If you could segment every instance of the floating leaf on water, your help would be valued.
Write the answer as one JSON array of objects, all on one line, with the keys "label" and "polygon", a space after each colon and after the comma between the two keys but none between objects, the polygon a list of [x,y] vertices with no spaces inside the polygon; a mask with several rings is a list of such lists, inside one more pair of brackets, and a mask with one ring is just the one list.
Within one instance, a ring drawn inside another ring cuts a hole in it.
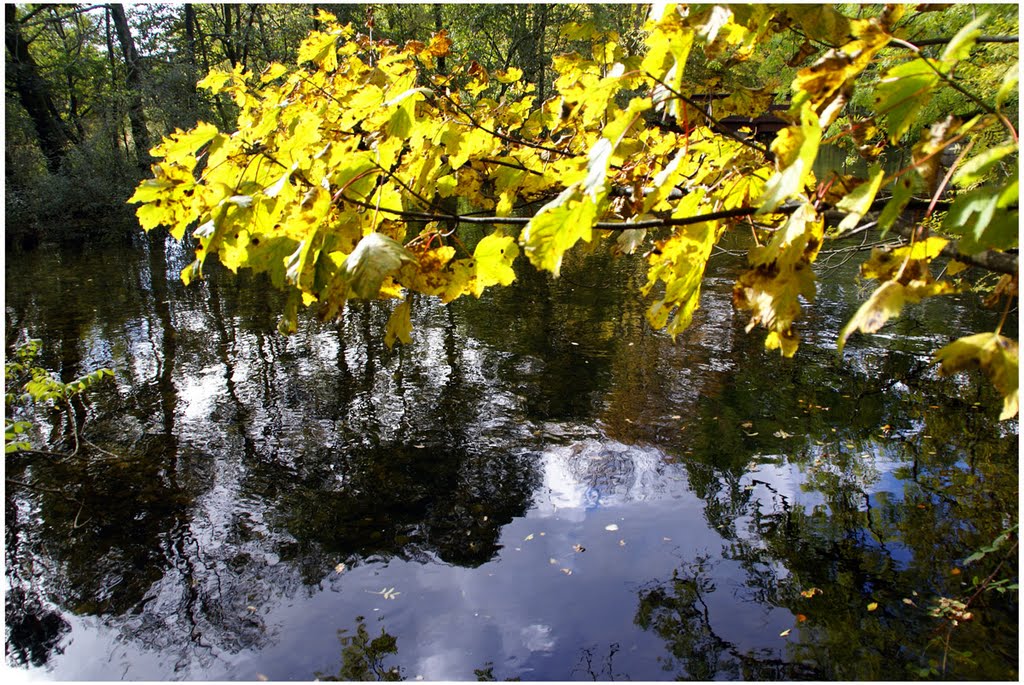
[{"label": "floating leaf on water", "polygon": [[797,621],[803,623],[801,622],[805,622],[808,618],[806,615],[802,614],[797,614],[796,617]]},{"label": "floating leaf on water", "polygon": [[549,561],[549,563],[553,565],[558,563],[556,559],[554,558],[550,558]]},{"label": "floating leaf on water", "polygon": [[902,602],[907,605],[912,606],[916,606],[912,599],[907,598],[903,598]]},{"label": "floating leaf on water", "polygon": [[789,635],[791,631],[791,629],[786,629],[779,634],[780,637],[785,637]]},{"label": "floating leaf on water", "polygon": [[573,550],[578,553],[581,553],[585,551],[585,549],[582,545],[578,544],[573,545]]},{"label": "floating leaf on water", "polygon": [[605,530],[608,531],[613,532],[619,530],[619,528],[617,524],[610,524],[606,526],[605,525]]},{"label": "floating leaf on water", "polygon": [[572,570],[568,568],[561,568],[563,569],[559,569],[565,574],[568,575],[572,575]]},{"label": "floating leaf on water", "polygon": [[622,539],[620,539],[618,543],[620,547],[626,545],[626,542]]},{"label": "floating leaf on water", "polygon": [[773,435],[780,438],[785,439],[792,437],[793,434],[790,434],[780,429],[781,430],[775,432]]},{"label": "floating leaf on water", "polygon": [[335,572],[339,574],[343,573],[346,569],[346,565],[343,563],[339,563],[334,568]]},{"label": "floating leaf on water", "polygon": [[872,602],[867,605],[867,610],[870,612],[877,610],[878,606],[879,606],[877,602]]},{"label": "floating leaf on water", "polygon": [[958,568],[954,568],[949,572],[953,575],[959,575],[963,572]]},{"label": "floating leaf on water", "polygon": [[742,428],[746,428],[748,429],[753,427],[753,422],[751,421],[745,421],[740,424]]},{"label": "floating leaf on water", "polygon": [[524,538],[524,541],[529,541],[533,539],[535,534],[531,533]]},{"label": "floating leaf on water", "polygon": [[540,536],[544,536],[547,534],[544,532],[540,532],[539,534]]},{"label": "floating leaf on water", "polygon": [[818,594],[822,594],[824,592],[819,588],[813,587],[806,590],[800,592],[801,595],[806,598],[811,598]]}]

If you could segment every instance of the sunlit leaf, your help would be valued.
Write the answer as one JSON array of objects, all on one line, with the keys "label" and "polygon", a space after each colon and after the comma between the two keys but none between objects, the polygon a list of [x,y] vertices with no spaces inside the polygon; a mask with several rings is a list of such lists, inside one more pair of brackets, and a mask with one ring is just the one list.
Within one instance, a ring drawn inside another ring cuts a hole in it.
[{"label": "sunlit leaf", "polygon": [[1017,86],[1019,81],[1020,66],[1019,62],[1015,62],[1004,73],[995,101],[997,107],[1001,107],[1007,100],[1018,92]]},{"label": "sunlit leaf", "polygon": [[930,98],[932,88],[938,83],[939,78],[936,65],[926,62],[926,58],[919,58],[912,61],[900,64],[889,70],[878,83],[875,90],[875,110],[880,114],[886,115],[889,129],[889,139],[894,145],[911,126],[917,114]]},{"label": "sunlit leaf", "polygon": [[395,240],[382,234],[374,232],[363,237],[344,263],[342,268],[351,289],[357,297],[368,299],[376,297],[385,278],[399,269],[403,263],[414,259],[410,253]]},{"label": "sunlit leaf", "polygon": [[849,336],[858,331],[867,334],[876,333],[889,319],[899,315],[905,304],[918,302],[925,297],[952,293],[954,288],[945,282],[937,282],[913,281],[906,285],[897,281],[890,280],[883,283],[858,310],[840,332],[837,351],[841,354]]},{"label": "sunlit leaf", "polygon": [[1004,209],[1007,204],[1002,197],[1008,188],[1016,192],[1016,179],[1008,187],[986,186],[959,195],[954,201],[943,221],[943,229],[962,237],[959,246],[962,253],[971,254],[987,249],[1005,249],[1018,245],[1019,227],[1018,212]]},{"label": "sunlit leaf", "polygon": [[967,58],[976,41],[982,34],[981,27],[989,18],[989,13],[983,13],[963,27],[947,44],[940,59],[946,63],[951,64]]},{"label": "sunlit leaf", "polygon": [[837,209],[847,212],[847,216],[838,224],[838,232],[854,229],[858,225],[863,217],[870,209],[885,176],[883,168],[879,165],[874,165],[869,171],[869,180],[855,188],[836,204]]},{"label": "sunlit leaf", "polygon": [[476,265],[476,281],[480,289],[494,285],[510,285],[515,279],[515,273],[512,264],[519,253],[519,249],[513,237],[504,235],[499,229],[480,240],[474,251],[474,258]]},{"label": "sunlit leaf", "polygon": [[961,338],[935,352],[935,361],[940,364],[939,373],[946,375],[974,368],[980,368],[990,380],[1003,397],[1003,407],[999,419],[1005,420],[1017,415],[1019,406],[1018,393],[1019,373],[1018,360],[1018,342],[995,333],[980,333]]},{"label": "sunlit leaf", "polygon": [[808,180],[813,177],[812,167],[817,155],[821,137],[818,117],[809,103],[805,103],[800,112],[801,122],[799,126],[791,126],[781,131],[772,145],[772,150],[776,155],[780,169],[766,183],[758,214],[770,213],[786,200],[801,191]]},{"label": "sunlit leaf", "polygon": [[1007,156],[1018,152],[1019,148],[1017,143],[1011,141],[993,147],[968,160],[958,168],[951,181],[956,185],[967,186],[982,181],[986,174],[997,164]]}]

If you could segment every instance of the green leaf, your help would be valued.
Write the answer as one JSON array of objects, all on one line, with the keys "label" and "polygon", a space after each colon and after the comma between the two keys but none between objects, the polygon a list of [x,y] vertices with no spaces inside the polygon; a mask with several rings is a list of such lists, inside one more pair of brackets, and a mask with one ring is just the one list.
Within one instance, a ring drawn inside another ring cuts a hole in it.
[{"label": "green leaf", "polygon": [[896,144],[913,123],[920,110],[931,99],[931,91],[939,81],[939,76],[936,72],[938,65],[929,65],[923,57],[898,65],[888,71],[875,88],[875,112],[886,115],[890,142]]},{"label": "green leaf", "polygon": [[952,178],[952,183],[964,187],[980,182],[992,168],[1008,155],[1018,152],[1019,148],[1018,144],[1013,141],[1009,141],[1000,145],[988,149],[965,162],[956,172]]},{"label": "green leaf", "polygon": [[881,237],[885,236],[892,225],[900,216],[913,195],[913,184],[909,174],[905,174],[893,183],[892,197],[880,213],[878,221]]},{"label": "green leaf", "polygon": [[1004,74],[1003,78],[996,96],[996,107],[1000,109],[1007,99],[1018,93],[1018,87],[1020,66],[1018,61],[1011,65]]},{"label": "green leaf", "polygon": [[966,254],[972,254],[987,249],[1006,249],[1017,245],[1019,225],[1018,212],[1010,211],[1000,206],[1007,204],[1001,201],[1005,195],[1015,192],[1014,181],[1004,187],[995,187],[987,186],[965,193],[954,200],[943,221],[943,229],[961,237],[959,249]]},{"label": "green leaf", "polygon": [[995,333],[981,333],[961,338],[935,352],[934,359],[940,366],[939,371],[941,375],[949,375],[957,372],[979,367],[1003,396],[1003,408],[999,420],[1006,420],[1018,414],[1019,406],[1018,392],[1019,376],[1018,342]]},{"label": "green leaf", "polygon": [[984,13],[963,27],[951,40],[947,45],[941,57],[941,61],[951,66],[957,62],[969,57],[970,51],[982,33],[980,27],[989,19],[989,13]]}]

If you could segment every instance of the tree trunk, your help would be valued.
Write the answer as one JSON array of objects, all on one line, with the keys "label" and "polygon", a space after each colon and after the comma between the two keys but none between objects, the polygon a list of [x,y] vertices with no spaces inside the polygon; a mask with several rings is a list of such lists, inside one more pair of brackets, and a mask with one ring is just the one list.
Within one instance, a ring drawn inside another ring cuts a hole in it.
[{"label": "tree trunk", "polygon": [[5,44],[8,51],[7,74],[11,78],[20,102],[32,120],[48,170],[52,173],[57,172],[72,143],[76,142],[74,135],[57,113],[51,97],[48,86],[39,74],[37,66],[29,51],[29,46],[21,34],[17,18],[16,4],[5,4]]},{"label": "tree trunk", "polygon": [[128,90],[128,115],[138,164],[140,168],[147,169],[151,160],[149,152],[151,144],[143,106],[142,91],[143,87],[141,65],[124,11],[123,5],[117,4],[108,5],[126,64],[126,83]]},{"label": "tree trunk", "polygon": [[[442,13],[442,6],[439,4],[433,4],[433,15],[435,26],[435,31],[439,33],[444,27]],[[444,56],[439,56],[437,60],[437,71],[441,74],[447,74],[446,64],[446,60]]]}]

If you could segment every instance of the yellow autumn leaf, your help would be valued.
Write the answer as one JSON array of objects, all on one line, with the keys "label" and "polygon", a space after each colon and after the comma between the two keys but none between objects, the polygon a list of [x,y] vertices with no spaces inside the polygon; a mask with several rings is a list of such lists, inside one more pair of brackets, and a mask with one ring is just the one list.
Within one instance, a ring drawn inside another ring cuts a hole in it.
[{"label": "yellow autumn leaf", "polygon": [[476,263],[476,282],[478,290],[477,297],[485,287],[496,285],[509,286],[515,279],[515,273],[512,264],[519,253],[519,249],[513,237],[504,235],[499,228],[493,233],[483,238],[478,244],[474,251],[474,259]]},{"label": "yellow autumn leaf", "polygon": [[543,207],[529,222],[520,237],[526,256],[538,268],[546,270],[557,276],[559,272],[564,253],[580,240],[591,242],[593,226],[597,219],[597,206],[590,196],[579,197],[578,187],[570,187],[554,200]]},{"label": "yellow autumn leaf", "polygon": [[854,332],[869,334],[877,332],[889,319],[899,315],[905,304],[920,302],[924,297],[953,293],[953,287],[947,282],[912,281],[906,284],[889,279],[881,285],[858,310],[840,332],[838,343],[838,353],[841,355],[846,342]]},{"label": "yellow autumn leaf", "polygon": [[385,278],[399,269],[403,263],[414,260],[411,254],[395,240],[380,233],[372,232],[362,238],[356,247],[343,264],[342,268],[351,289],[357,297],[368,299],[376,297]]},{"label": "yellow autumn leaf", "polygon": [[934,357],[935,361],[940,364],[939,373],[943,375],[949,375],[957,372],[979,367],[1003,396],[1003,407],[999,419],[1005,420],[1017,415],[1019,411],[1019,355],[1017,342],[996,333],[981,333],[958,339],[935,352]]},{"label": "yellow autumn leaf", "polygon": [[392,348],[396,340],[406,344],[411,343],[411,332],[412,328],[411,319],[411,299],[407,297],[403,302],[398,305],[392,312],[389,318],[386,328],[384,341],[389,350]]}]

